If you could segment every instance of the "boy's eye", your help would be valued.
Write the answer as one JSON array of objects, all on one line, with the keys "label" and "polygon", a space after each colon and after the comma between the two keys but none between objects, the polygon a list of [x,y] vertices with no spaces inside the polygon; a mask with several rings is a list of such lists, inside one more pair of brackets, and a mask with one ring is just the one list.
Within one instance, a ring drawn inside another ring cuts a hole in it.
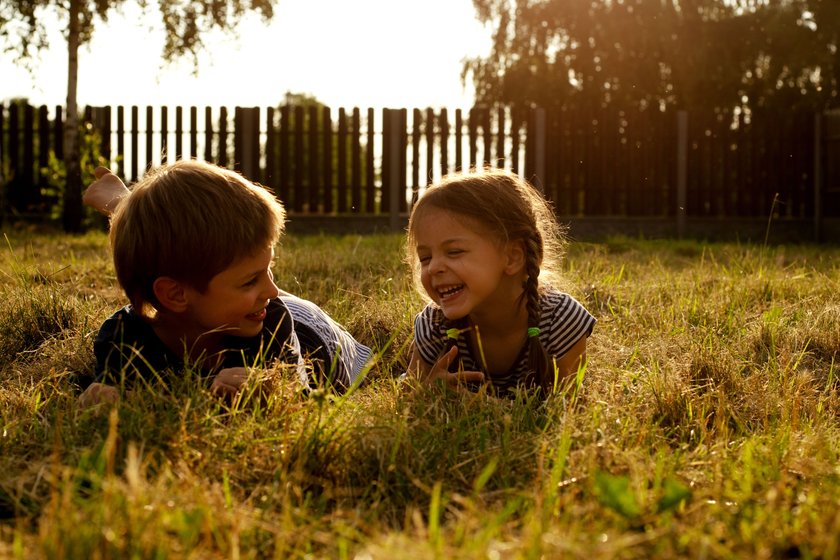
[{"label": "boy's eye", "polygon": [[242,286],[245,287],[250,287],[256,285],[257,281],[257,278],[255,277],[245,282]]}]

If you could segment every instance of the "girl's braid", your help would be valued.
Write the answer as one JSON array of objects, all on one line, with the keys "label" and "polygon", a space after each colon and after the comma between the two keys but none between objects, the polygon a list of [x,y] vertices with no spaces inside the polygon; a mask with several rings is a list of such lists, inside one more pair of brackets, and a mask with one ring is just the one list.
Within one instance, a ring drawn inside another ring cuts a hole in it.
[{"label": "girl's braid", "polygon": [[[528,327],[538,329],[540,325],[541,313],[539,284],[540,264],[542,252],[541,236],[535,229],[532,234],[524,238],[525,252],[525,269],[527,276],[524,285],[524,291],[525,303],[528,315]],[[533,374],[534,378],[530,380],[530,384],[534,384],[542,388],[544,394],[550,393],[554,385],[554,376],[551,370],[549,358],[540,340],[539,334],[533,335],[529,331],[528,346],[528,368]]]}]

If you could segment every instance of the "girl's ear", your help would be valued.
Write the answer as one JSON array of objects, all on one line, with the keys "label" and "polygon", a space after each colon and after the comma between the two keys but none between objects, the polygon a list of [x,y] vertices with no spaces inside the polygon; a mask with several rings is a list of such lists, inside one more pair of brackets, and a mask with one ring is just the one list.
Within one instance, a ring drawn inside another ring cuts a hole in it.
[{"label": "girl's ear", "polygon": [[505,272],[510,275],[515,275],[520,273],[525,267],[525,251],[524,242],[521,240],[515,240],[507,243],[505,248],[507,261]]},{"label": "girl's ear", "polygon": [[171,312],[181,312],[185,310],[188,303],[184,286],[181,282],[169,277],[163,276],[156,279],[153,284],[153,290],[157,299],[164,308]]}]

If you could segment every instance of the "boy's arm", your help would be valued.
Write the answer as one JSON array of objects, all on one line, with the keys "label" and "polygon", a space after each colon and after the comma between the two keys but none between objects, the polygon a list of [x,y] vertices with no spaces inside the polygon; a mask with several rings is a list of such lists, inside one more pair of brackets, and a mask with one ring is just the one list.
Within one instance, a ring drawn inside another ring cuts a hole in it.
[{"label": "boy's arm", "polygon": [[107,168],[100,166],[93,171],[96,179],[83,193],[83,202],[106,216],[110,216],[119,204],[130,192],[123,182]]},{"label": "boy's arm", "polygon": [[211,392],[215,395],[221,397],[233,397],[239,392],[249,376],[249,372],[247,368],[243,367],[233,367],[223,369],[214,377],[211,387]]},{"label": "boy's arm", "polygon": [[78,405],[82,408],[87,408],[104,403],[115,403],[119,401],[120,397],[118,389],[113,386],[94,382],[78,397]]}]

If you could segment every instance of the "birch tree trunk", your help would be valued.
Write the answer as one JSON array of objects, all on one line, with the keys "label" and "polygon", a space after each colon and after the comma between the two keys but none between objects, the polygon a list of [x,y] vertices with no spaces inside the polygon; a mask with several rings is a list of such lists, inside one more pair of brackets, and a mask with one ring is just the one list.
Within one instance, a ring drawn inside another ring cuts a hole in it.
[{"label": "birch tree trunk", "polygon": [[63,227],[66,232],[79,232],[82,228],[82,217],[81,178],[77,94],[80,0],[70,0],[68,34],[68,81],[66,107],[66,115],[64,133],[64,161],[66,173],[66,180],[63,199]]}]

